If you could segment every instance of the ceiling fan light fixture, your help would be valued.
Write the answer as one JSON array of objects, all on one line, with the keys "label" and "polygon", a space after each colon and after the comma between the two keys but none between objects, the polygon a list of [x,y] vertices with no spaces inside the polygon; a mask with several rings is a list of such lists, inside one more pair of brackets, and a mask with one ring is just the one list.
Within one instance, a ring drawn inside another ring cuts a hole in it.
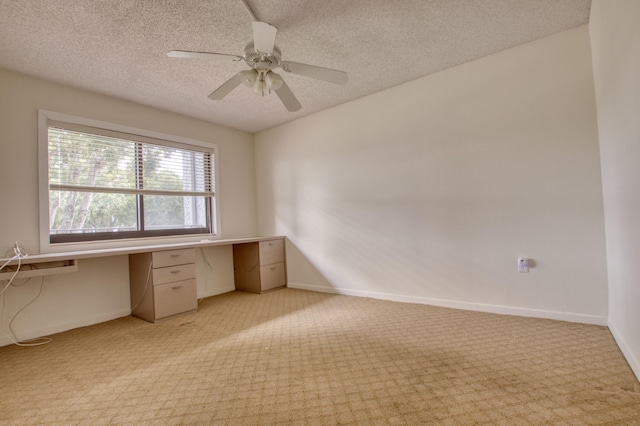
[{"label": "ceiling fan light fixture", "polygon": [[268,86],[263,78],[258,78],[255,82],[254,86],[253,87],[254,93],[260,96],[264,96],[268,94],[269,94],[269,90]]},{"label": "ceiling fan light fixture", "polygon": [[266,75],[265,79],[270,89],[277,90],[282,87],[283,83],[283,79],[280,76],[280,75],[272,71],[269,71]]},{"label": "ceiling fan light fixture", "polygon": [[245,70],[240,72],[240,73],[242,77],[242,83],[247,87],[252,87],[256,84],[255,83],[259,76],[257,71],[254,69],[250,69],[252,70]]}]

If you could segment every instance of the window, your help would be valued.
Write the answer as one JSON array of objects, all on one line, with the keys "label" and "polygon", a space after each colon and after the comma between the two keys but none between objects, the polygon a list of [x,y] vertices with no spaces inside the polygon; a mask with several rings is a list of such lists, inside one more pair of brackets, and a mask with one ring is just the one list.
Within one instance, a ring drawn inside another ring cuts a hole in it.
[{"label": "window", "polygon": [[214,147],[201,143],[197,145],[184,143],[166,135],[151,137],[133,129],[118,130],[102,123],[98,126],[82,124],[83,119],[63,121],[50,118],[56,113],[43,113],[46,124],[47,215],[49,244],[152,237],[162,237],[210,234],[215,234]]}]

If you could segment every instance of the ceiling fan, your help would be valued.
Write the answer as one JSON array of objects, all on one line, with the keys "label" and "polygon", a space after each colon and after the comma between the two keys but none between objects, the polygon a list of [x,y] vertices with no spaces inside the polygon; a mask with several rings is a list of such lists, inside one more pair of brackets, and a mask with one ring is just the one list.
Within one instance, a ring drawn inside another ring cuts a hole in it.
[{"label": "ceiling fan", "polygon": [[300,110],[302,106],[279,74],[275,73],[273,69],[280,68],[286,72],[337,84],[345,84],[349,79],[345,72],[317,66],[282,60],[281,50],[275,45],[277,28],[270,24],[257,20],[254,14],[245,0],[241,0],[252,17],[253,40],[246,45],[243,56],[218,53],[175,50],[167,53],[168,57],[181,58],[197,58],[239,62],[243,61],[251,68],[239,72],[224,83],[208,96],[213,100],[221,100],[238,86],[242,84],[252,88],[257,95],[264,96],[274,91],[280,99],[288,111],[293,112]]}]

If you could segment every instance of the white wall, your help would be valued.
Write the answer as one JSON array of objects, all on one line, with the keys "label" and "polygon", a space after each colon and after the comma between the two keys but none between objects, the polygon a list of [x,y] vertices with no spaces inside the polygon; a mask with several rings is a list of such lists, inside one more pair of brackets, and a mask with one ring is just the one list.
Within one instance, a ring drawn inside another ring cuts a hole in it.
[{"label": "white wall", "polygon": [[[289,286],[309,289],[457,307],[606,324],[608,304],[602,193],[588,27],[583,26],[387,90],[257,134],[256,139],[256,169],[258,204],[258,227],[260,234],[284,234],[290,239],[287,248]],[[535,265],[527,275],[516,273],[516,260],[520,255],[533,259]]]},{"label": "white wall", "polygon": [[640,3],[636,0],[594,0],[592,4],[590,27],[601,156],[606,228],[609,290],[609,326],[636,375],[640,378],[640,272],[637,267],[640,259],[640,33]]},{"label": "white wall", "polygon": [[[221,208],[221,229],[223,238],[255,236],[257,229],[255,190],[253,135],[148,107],[52,83],[0,69],[0,207],[0,258],[19,239],[31,254],[39,251],[38,214],[37,109],[43,109],[219,144],[219,181],[216,189]],[[46,278],[41,297],[15,319],[14,329],[21,339],[52,333],[130,314],[128,259],[125,255],[111,258],[79,261],[79,272]],[[198,251],[198,259],[206,257],[211,267],[201,260],[198,264],[198,294],[200,298],[234,289],[231,247],[213,247]],[[39,280],[35,279],[21,287],[7,289],[1,330],[6,331],[8,320],[38,292]],[[8,343],[4,336],[0,336],[0,344]]]}]

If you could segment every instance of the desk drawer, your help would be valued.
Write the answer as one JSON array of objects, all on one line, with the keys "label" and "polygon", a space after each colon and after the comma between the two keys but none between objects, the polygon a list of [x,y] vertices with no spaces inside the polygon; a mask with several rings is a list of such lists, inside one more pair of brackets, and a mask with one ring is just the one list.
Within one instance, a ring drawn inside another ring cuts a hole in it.
[{"label": "desk drawer", "polygon": [[285,279],[285,266],[284,262],[263,266],[260,267],[260,273],[261,291],[265,291],[271,289],[283,286],[286,284]]},{"label": "desk drawer", "polygon": [[268,265],[285,261],[284,250],[284,239],[274,239],[276,240],[259,241],[259,251],[260,265]]},{"label": "desk drawer", "polygon": [[152,255],[153,267],[158,268],[175,265],[180,265],[184,264],[195,263],[195,249],[178,249],[176,250],[170,250],[153,252]]},{"label": "desk drawer", "polygon": [[197,291],[195,279],[186,280],[159,285],[154,287],[155,318],[158,319],[198,309],[197,308]]},{"label": "desk drawer", "polygon": [[196,279],[195,263],[184,264],[159,268],[154,268],[152,272],[153,274],[153,284],[157,285],[190,279]]}]

